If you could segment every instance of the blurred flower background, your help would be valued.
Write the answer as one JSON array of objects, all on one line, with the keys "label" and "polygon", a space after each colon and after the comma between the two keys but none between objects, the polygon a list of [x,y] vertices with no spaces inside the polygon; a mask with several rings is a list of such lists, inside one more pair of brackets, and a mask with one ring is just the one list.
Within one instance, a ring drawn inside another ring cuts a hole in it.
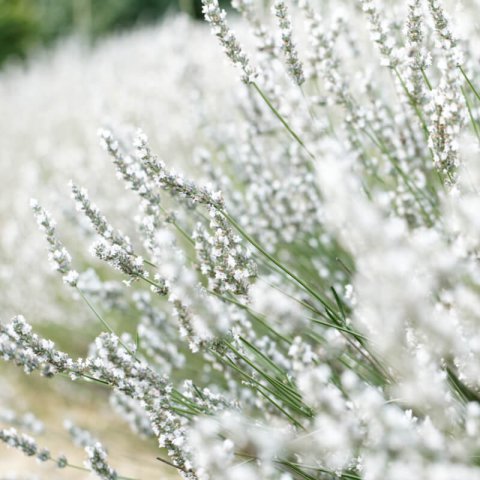
[{"label": "blurred flower background", "polygon": [[201,16],[201,2],[197,0],[40,0],[33,1],[26,0],[0,0],[0,63],[11,57],[15,56],[24,58],[35,48],[51,45],[66,35],[83,35],[91,41],[109,33],[154,23],[167,13],[182,11],[196,18]]},{"label": "blurred flower background", "polygon": [[[234,0],[222,9],[217,0],[0,0],[0,357],[0,444],[0,479],[87,479],[89,470],[105,480],[175,478],[190,480],[480,480],[480,337],[479,208],[480,77],[478,0],[353,0],[293,1]],[[11,427],[32,435],[46,451]]]},{"label": "blurred flower background", "polygon": [[[200,3],[195,1],[132,0],[0,0],[0,190],[0,314],[3,321],[20,312],[32,320],[40,330],[68,350],[82,354],[99,331],[84,304],[72,301],[71,296],[51,270],[46,257],[44,244],[29,207],[29,200],[33,195],[49,205],[63,225],[61,233],[79,264],[91,264],[92,259],[84,247],[77,244],[80,232],[72,222],[75,211],[74,203],[65,202],[69,197],[69,179],[87,187],[111,219],[118,219],[135,208],[135,197],[124,194],[124,186],[114,178],[114,167],[99,145],[98,128],[108,126],[128,130],[141,126],[151,137],[158,152],[174,164],[192,158],[195,147],[194,137],[204,124],[203,115],[218,116],[213,96],[207,94],[206,87],[214,79],[217,94],[230,88],[234,76],[224,62],[218,62],[218,49],[206,26],[198,22]],[[83,426],[94,426],[105,442],[117,437],[122,424],[109,412],[107,392],[92,386],[88,391],[61,380],[52,383],[25,376],[19,371],[1,363],[0,411],[9,411],[11,405],[17,410],[34,412],[58,429],[45,440],[54,450],[63,449],[68,436],[63,430],[62,419],[76,417]],[[85,478],[85,473],[60,472],[40,465],[0,444],[0,478],[38,478]],[[113,462],[127,474],[147,479],[163,468],[160,464],[145,470],[142,466],[142,449],[155,459],[155,441],[146,441],[132,452],[126,434],[123,450]],[[192,45],[203,45],[200,49],[192,49]]]}]

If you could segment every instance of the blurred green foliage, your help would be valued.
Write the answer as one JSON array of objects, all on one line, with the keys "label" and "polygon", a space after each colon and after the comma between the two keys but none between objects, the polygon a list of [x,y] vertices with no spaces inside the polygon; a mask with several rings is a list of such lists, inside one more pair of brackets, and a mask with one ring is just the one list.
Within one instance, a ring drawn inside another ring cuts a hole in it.
[{"label": "blurred green foliage", "polygon": [[38,41],[38,31],[34,8],[26,2],[9,0],[0,0],[0,63],[4,61],[9,55],[22,56],[26,51],[30,45]]},{"label": "blurred green foliage", "polygon": [[201,18],[201,0],[0,0],[0,64],[10,57],[24,57],[33,46],[50,44],[61,36],[72,33],[80,34],[89,39],[94,40],[105,33],[155,21],[168,11],[182,10],[196,18]]}]

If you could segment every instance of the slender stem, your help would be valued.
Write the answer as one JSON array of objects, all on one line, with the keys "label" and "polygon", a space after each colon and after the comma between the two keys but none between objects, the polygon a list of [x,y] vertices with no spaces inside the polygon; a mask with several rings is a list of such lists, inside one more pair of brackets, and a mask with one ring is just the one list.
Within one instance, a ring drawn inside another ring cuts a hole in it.
[{"label": "slender stem", "polygon": [[330,305],[316,292],[305,282],[299,277],[282,264],[282,263],[266,251],[258,242],[245,232],[243,228],[225,211],[221,210],[221,212],[225,217],[239,232],[246,239],[261,253],[266,257],[281,270],[297,283],[305,290],[323,305],[326,309],[331,310]]},{"label": "slender stem", "polygon": [[350,329],[342,327],[338,325],[322,321],[311,317],[307,317],[309,320],[316,324],[317,324],[332,328],[348,333],[357,338],[361,338],[365,340],[367,340],[368,339],[364,336]]},{"label": "slender stem", "polygon": [[290,134],[293,137],[312,159],[316,159],[312,152],[308,149],[296,132],[292,129],[284,118],[273,105],[271,102],[261,89],[256,82],[251,83],[255,89],[260,95],[270,109]]},{"label": "slender stem", "polygon": [[[86,472],[92,472],[92,470],[85,467],[80,466],[68,463],[64,466],[66,467]],[[139,480],[131,477],[120,476],[116,476],[117,480]],[[58,460],[51,458],[50,460],[53,462],[57,463],[59,461]]]},{"label": "slender stem", "polygon": [[131,356],[135,358],[134,353],[127,347],[109,324],[98,312],[93,305],[88,299],[84,293],[77,287],[75,287],[81,297],[85,302],[89,308],[94,314],[96,317],[104,326],[110,333],[116,336],[119,340],[119,342]]},{"label": "slender stem", "polygon": [[402,88],[409,99],[411,105],[414,109],[420,121],[426,139],[428,139],[429,133],[427,125],[419,108],[417,100],[412,96],[407,87],[406,84],[397,68],[394,68],[393,70],[402,87]]},{"label": "slender stem", "polygon": [[431,91],[433,90],[433,88],[428,78],[424,69],[422,68],[420,69],[424,80],[426,84],[428,89]]},{"label": "slender stem", "polygon": [[464,97],[468,112],[474,131],[478,140],[480,141],[480,134],[477,123],[473,115],[473,114],[470,103],[463,87],[461,87],[461,90]]},{"label": "slender stem", "polygon": [[466,74],[462,66],[458,65],[458,67],[463,76],[471,89],[478,100],[480,101],[480,95],[473,84],[470,80],[468,76]]},{"label": "slender stem", "polygon": [[167,460],[160,457],[156,457],[156,461],[157,460],[171,467],[184,472],[189,473],[185,469],[179,466],[174,465],[173,463]]}]

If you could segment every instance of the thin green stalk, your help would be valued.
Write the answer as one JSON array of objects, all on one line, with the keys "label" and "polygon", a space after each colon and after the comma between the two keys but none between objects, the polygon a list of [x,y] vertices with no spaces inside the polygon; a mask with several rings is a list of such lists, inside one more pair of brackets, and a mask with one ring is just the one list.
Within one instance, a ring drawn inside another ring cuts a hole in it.
[{"label": "thin green stalk", "polygon": [[469,78],[466,74],[462,66],[458,65],[458,67],[464,78],[473,92],[477,99],[480,101],[480,95],[473,84]]},{"label": "thin green stalk", "polygon": [[461,90],[465,100],[469,116],[471,122],[476,136],[479,141],[480,141],[480,134],[479,129],[472,112],[471,106],[465,91],[463,87],[461,87]]},{"label": "thin green stalk", "polygon": [[[341,322],[335,315],[333,310],[328,303],[317,294],[310,286],[294,273],[292,272],[279,261],[265,250],[262,246],[246,233],[242,227],[224,210],[219,210],[227,219],[239,232],[243,237],[247,240],[259,251],[280,269],[301,286],[323,305],[328,315],[333,319],[335,323],[337,322],[341,324]],[[381,373],[388,379],[389,378],[385,371],[381,367],[379,363],[374,359],[373,355],[369,353],[367,355],[357,346],[352,343],[350,339],[347,339],[351,344],[355,348],[364,356],[369,360],[376,364],[379,371]],[[364,348],[364,345],[361,343]]]},{"label": "thin green stalk", "polygon": [[[86,374],[78,374],[80,379],[84,381],[89,383],[92,382],[97,383],[103,386],[107,386],[110,387],[111,385],[109,382],[90,376]],[[66,378],[71,379],[70,374],[64,372],[60,372],[56,375],[59,375]]]},{"label": "thin green stalk", "polygon": [[252,351],[259,357],[265,361],[270,367],[277,371],[280,375],[285,376],[286,376],[286,372],[282,369],[262,352],[250,342],[242,336],[238,337],[242,343],[243,343]]},{"label": "thin green stalk", "polygon": [[449,382],[459,395],[464,401],[465,403],[474,401],[480,404],[480,396],[463,383],[458,377],[454,371],[450,366],[446,366],[446,370]]},{"label": "thin green stalk", "polygon": [[387,156],[394,168],[404,181],[405,185],[412,194],[416,200],[421,210],[425,220],[431,225],[433,222],[429,214],[425,209],[419,197],[419,195],[423,196],[431,205],[434,210],[436,209],[434,202],[430,197],[428,197],[424,191],[414,188],[411,184],[409,176],[405,173],[398,163],[398,162],[392,155],[387,147],[379,140],[373,135],[366,130],[363,131],[372,141],[383,154]]},{"label": "thin green stalk", "polygon": [[179,466],[175,465],[171,462],[167,460],[160,457],[156,457],[156,461],[157,460],[167,465],[180,471],[187,472],[185,469]]},{"label": "thin green stalk", "polygon": [[266,380],[275,388],[281,391],[282,394],[286,395],[284,401],[293,402],[289,395],[293,395],[293,397],[301,403],[297,404],[300,409],[301,413],[311,417],[311,413],[307,413],[301,409],[304,405],[303,404],[301,395],[298,392],[288,385],[284,384],[276,379],[272,377],[252,363],[248,358],[243,355],[234,347],[230,343],[226,342],[226,344],[232,351],[235,355],[246,363],[261,376]]},{"label": "thin green stalk", "polygon": [[224,210],[219,210],[231,224],[236,228],[239,233],[261,253],[286,274],[317,300],[327,309],[331,310],[330,305],[304,281],[286,267],[278,260],[270,254],[255,240]]},{"label": "thin green stalk", "polygon": [[255,81],[252,84],[255,89],[260,95],[270,109],[290,134],[293,137],[312,159],[316,159],[312,152],[309,150],[301,139],[289,125],[287,122],[274,106]]},{"label": "thin green stalk", "polygon": [[144,259],[143,262],[147,265],[151,267],[156,269],[157,267],[157,265],[153,263],[148,260]]},{"label": "thin green stalk", "polygon": [[248,306],[240,302],[234,298],[225,296],[210,290],[207,292],[225,301],[233,304],[247,311],[250,316],[268,330],[274,335],[281,340],[290,345],[293,341],[293,339],[290,339],[281,334],[271,327],[266,321],[260,317],[265,315],[258,312],[256,312]]},{"label": "thin green stalk", "polygon": [[347,328],[342,327],[338,325],[326,322],[321,321],[312,317],[307,317],[308,319],[309,320],[316,324],[317,324],[321,325],[348,333],[358,339],[362,338],[362,339],[366,340],[368,339],[364,336],[354,331]]},{"label": "thin green stalk", "polygon": [[424,69],[422,67],[420,70],[422,74],[422,76],[428,89],[431,91],[433,90],[433,88],[428,78]]},{"label": "thin green stalk", "polygon": [[223,362],[227,361],[227,364],[241,375],[247,379],[247,381],[253,385],[256,385],[255,389],[268,401],[271,403],[288,418],[293,422],[293,424],[300,428],[303,428],[301,424],[291,415],[276,402],[264,392],[261,389],[265,390],[273,395],[276,394],[267,387],[263,385],[257,380],[249,375],[238,367],[229,357],[221,356],[216,352],[212,350],[211,352],[215,355],[217,359]]},{"label": "thin green stalk", "polygon": [[418,107],[418,104],[416,100],[410,93],[400,73],[396,67],[393,70],[402,87],[402,88],[409,99],[411,105],[414,109],[420,121],[426,140],[429,136],[429,133],[427,125],[423,117],[422,113]]},{"label": "thin green stalk", "polygon": [[[93,471],[92,470],[85,467],[78,466],[73,464],[67,463],[65,466],[69,468],[91,473]],[[116,476],[117,480],[139,480],[131,477],[118,476]],[[59,461],[56,459],[51,458],[51,461],[56,463]]]},{"label": "thin green stalk", "polygon": [[[274,463],[284,466],[291,469],[304,478],[310,479],[317,480],[317,477],[312,477],[308,474],[299,469],[313,470],[322,473],[328,474],[337,479],[340,474],[340,478],[345,478],[351,480],[362,480],[362,477],[352,473],[347,472],[343,472],[339,474],[330,470],[322,468],[318,466],[310,465],[306,465],[301,463],[288,461],[289,460],[274,459]],[[240,457],[249,458],[255,460],[259,459],[255,456],[250,454],[236,452],[235,455]]]},{"label": "thin green stalk", "polygon": [[305,428],[292,416],[276,402],[265,394],[261,389],[257,389],[257,390],[263,397],[267,399],[277,408],[288,418],[291,420],[294,425],[301,429]]},{"label": "thin green stalk", "polygon": [[320,311],[312,305],[307,302],[303,300],[298,299],[292,295],[286,292],[285,292],[278,287],[270,283],[263,279],[262,279],[266,284],[280,292],[292,300],[301,305],[305,308],[313,313],[314,313],[327,320],[330,318],[324,313]]},{"label": "thin green stalk", "polygon": [[76,289],[89,308],[94,314],[98,320],[102,323],[107,330],[118,338],[119,342],[132,357],[135,358],[135,354],[127,347],[109,324],[98,312],[93,305],[84,294],[77,286]]}]

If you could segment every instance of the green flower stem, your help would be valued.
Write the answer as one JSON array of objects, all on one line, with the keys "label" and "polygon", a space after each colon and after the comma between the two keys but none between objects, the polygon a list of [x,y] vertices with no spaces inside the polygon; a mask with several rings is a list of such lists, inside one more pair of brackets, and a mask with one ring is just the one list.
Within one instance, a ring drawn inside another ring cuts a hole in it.
[{"label": "green flower stem", "polygon": [[311,151],[307,148],[305,144],[301,139],[289,125],[282,115],[281,115],[258,85],[256,82],[251,83],[255,89],[260,95],[270,109],[274,114],[280,121],[285,128],[290,134],[299,144],[314,161],[315,157]]}]

